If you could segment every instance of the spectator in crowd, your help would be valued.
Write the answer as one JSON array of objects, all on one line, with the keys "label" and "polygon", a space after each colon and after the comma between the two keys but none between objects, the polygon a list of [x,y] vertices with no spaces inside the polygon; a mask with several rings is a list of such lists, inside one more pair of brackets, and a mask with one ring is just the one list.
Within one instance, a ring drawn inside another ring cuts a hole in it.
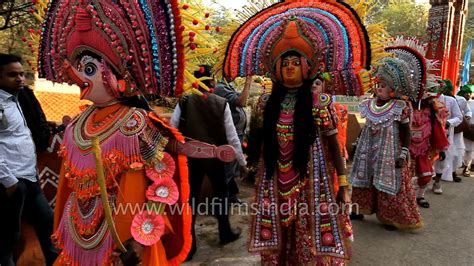
[{"label": "spectator in crowd", "polygon": [[25,115],[18,102],[18,94],[25,85],[25,79],[21,57],[9,54],[0,54],[0,187],[0,211],[3,217],[0,221],[0,265],[15,265],[15,260],[12,255],[13,246],[19,242],[21,230],[21,221],[24,217],[34,228],[46,260],[46,265],[52,265],[57,256],[57,252],[54,247],[50,238],[53,228],[53,212],[46,199],[39,185],[35,147],[31,132],[28,128]]},{"label": "spectator in crowd", "polygon": [[[237,92],[235,88],[225,79],[217,83],[214,89],[215,94],[226,99],[229,105],[231,112],[233,121],[240,143],[242,143],[246,132],[247,120],[247,116],[244,109],[246,105],[249,94],[252,77],[248,76],[245,80],[245,84],[241,93]],[[247,174],[247,170],[246,167],[239,167],[239,162],[235,161],[234,162],[225,164],[226,174],[226,180],[229,190],[229,198],[231,202],[241,204],[242,202],[238,196],[239,190],[234,178]]]},{"label": "spectator in crowd", "polygon": [[53,121],[53,123],[47,123],[46,117],[42,108],[40,104],[34,94],[33,90],[27,86],[18,91],[18,100],[26,122],[28,127],[31,131],[33,140],[38,151],[45,151],[49,147],[49,143],[52,131],[56,131],[56,126]]},{"label": "spectator in crowd", "polygon": [[442,81],[440,91],[441,94],[438,99],[446,106],[449,114],[446,123],[446,127],[449,143],[449,147],[445,153],[446,156],[444,160],[439,160],[435,162],[435,170],[436,174],[432,189],[435,194],[442,194],[443,192],[440,182],[441,179],[448,181],[453,181],[456,176],[455,172],[457,168],[454,168],[457,155],[456,156],[457,148],[454,139],[454,128],[462,123],[463,119],[463,115],[457,102],[452,93],[453,86],[451,81],[448,78]]},{"label": "spectator in crowd", "polygon": [[[455,128],[453,137],[456,148],[456,153],[454,154],[453,169],[452,167],[453,172],[451,177],[445,180],[448,181],[461,182],[462,178],[456,174],[456,169],[461,167],[463,163],[463,160],[466,148],[464,138],[463,130],[467,127],[472,116],[472,112],[469,106],[466,98],[462,95],[458,93],[458,94],[454,96],[461,112],[463,117],[463,121],[458,128]],[[460,81],[458,81],[457,85],[458,89]]]},{"label": "spectator in crowd", "polygon": [[[463,176],[470,177],[470,170],[472,158],[472,154],[474,150],[473,133],[470,129],[474,121],[469,116],[468,122],[469,120],[469,125],[465,129],[463,133],[465,148],[465,152],[463,158]],[[463,85],[457,94],[459,96],[464,97],[467,103],[467,107],[468,107],[472,115],[472,110],[474,110],[474,100],[471,99],[471,96],[474,91],[474,85],[468,84]],[[465,118],[468,118],[466,115]]]},{"label": "spectator in crowd", "polygon": [[[216,146],[228,144],[232,145],[236,151],[237,159],[241,166],[245,166],[246,162],[242,150],[232,119],[229,105],[224,98],[202,90],[203,96],[195,94],[184,96],[177,105],[174,111],[170,122],[173,127],[178,128],[186,137],[216,145]],[[214,195],[217,200],[213,199],[212,203],[213,208],[212,213],[217,217],[220,242],[222,244],[226,244],[236,240],[240,235],[242,231],[238,228],[235,230],[231,228],[228,210],[228,187],[225,178],[225,164],[217,159],[202,159],[188,158],[190,193],[190,204],[193,209],[192,230],[192,235],[193,239],[191,249],[188,256],[189,261],[193,256],[196,251],[196,243],[195,224],[198,204],[202,183],[205,175],[207,175],[210,181]],[[195,77],[199,78],[204,77],[210,77],[210,66],[201,66],[200,70],[194,72]],[[203,83],[209,87],[213,87],[214,83],[210,80],[204,80]]]}]

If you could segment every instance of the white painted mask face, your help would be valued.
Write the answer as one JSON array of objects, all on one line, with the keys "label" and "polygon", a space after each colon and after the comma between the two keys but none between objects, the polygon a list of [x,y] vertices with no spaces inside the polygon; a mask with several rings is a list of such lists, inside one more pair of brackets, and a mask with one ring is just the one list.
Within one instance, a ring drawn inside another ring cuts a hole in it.
[{"label": "white painted mask face", "polygon": [[82,57],[78,64],[76,68],[78,76],[88,80],[89,86],[81,89],[81,93],[80,98],[89,100],[97,104],[101,104],[109,102],[115,99],[115,96],[110,93],[110,88],[117,88],[117,80],[115,75],[107,68],[106,64],[88,55]]},{"label": "white painted mask face", "polygon": [[388,83],[383,79],[380,79],[377,83],[375,87],[375,95],[381,100],[387,100],[391,98],[393,93],[393,89],[389,87]]}]

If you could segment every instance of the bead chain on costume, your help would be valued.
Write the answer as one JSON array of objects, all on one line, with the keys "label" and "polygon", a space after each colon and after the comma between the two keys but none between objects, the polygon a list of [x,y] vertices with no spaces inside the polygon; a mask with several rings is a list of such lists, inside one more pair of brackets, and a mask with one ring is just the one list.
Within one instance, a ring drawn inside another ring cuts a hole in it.
[{"label": "bead chain on costume", "polygon": [[294,126],[293,121],[294,109],[296,102],[296,95],[288,93],[281,105],[281,109],[279,118],[276,125],[277,136],[279,144],[279,157],[277,161],[278,166],[278,170],[282,172],[288,172],[294,163],[292,159],[293,155]]},{"label": "bead chain on costume", "polygon": [[130,109],[123,107],[108,116],[102,121],[96,125],[94,125],[93,120],[94,117],[93,112],[97,109],[95,106],[91,106],[86,109],[82,115],[80,115],[74,128],[74,141],[82,150],[86,150],[91,148],[91,137],[98,137],[100,142],[108,138],[115,133],[120,126],[132,116],[135,111],[135,108],[130,108]]},{"label": "bead chain on costume", "polygon": [[[314,210],[315,226],[315,234],[316,238],[315,241],[318,252],[336,254],[340,256],[345,256],[344,248],[344,244],[339,231],[337,220],[337,214],[330,212],[324,213],[322,205],[326,204],[327,206],[333,203],[333,197],[329,183],[330,179],[324,157],[323,147],[319,137],[317,137],[312,147],[313,163],[313,171],[314,179],[313,188],[315,193],[314,200],[315,207],[321,210]],[[332,243],[324,243],[324,236],[330,236],[334,239]]]},{"label": "bead chain on costume", "polygon": [[372,100],[370,101],[370,105],[369,112],[374,115],[382,115],[388,112],[394,107],[396,102],[392,99],[390,99],[390,100],[381,106],[378,106],[376,102],[377,102],[376,100]]},{"label": "bead chain on costume", "polygon": [[288,215],[281,215],[281,221],[283,225],[287,225],[296,218],[297,200],[302,184],[301,185],[298,178],[298,172],[293,168],[294,134],[294,114],[296,102],[296,92],[288,92],[281,104],[280,113],[276,128],[279,147],[279,155],[277,159],[277,172],[279,189],[278,193],[281,201],[289,204],[283,205],[288,207],[287,211],[284,212]]},{"label": "bead chain on costume", "polygon": [[101,200],[97,197],[93,197],[93,198],[80,201],[75,196],[71,198],[71,204],[70,213],[77,230],[80,235],[92,235],[96,230],[99,224],[103,219],[103,210],[102,205],[99,201]]},{"label": "bead chain on costume", "polygon": [[115,124],[116,120],[122,117],[122,114],[126,112],[126,108],[121,108],[116,110],[106,115],[103,119],[99,121],[95,121],[96,116],[98,112],[93,112],[90,116],[86,118],[84,132],[86,137],[95,137],[103,132],[111,125]]},{"label": "bead chain on costume", "polygon": [[[258,190],[258,205],[259,207],[258,212],[255,217],[255,230],[252,237],[252,245],[251,249],[260,250],[271,247],[275,248],[279,245],[279,240],[277,228],[276,200],[274,196],[274,182],[276,182],[272,179],[270,180],[262,180]],[[265,173],[262,175],[265,176]]]},{"label": "bead chain on costume", "polygon": [[[67,202],[65,213],[69,213],[67,221],[68,221],[67,225],[75,242],[84,249],[89,250],[93,249],[99,246],[104,240],[108,233],[108,226],[103,216],[99,226],[95,228],[94,232],[89,232],[86,234],[81,233],[78,229],[85,221],[74,215],[72,208],[77,202],[74,191],[70,196],[68,203]],[[98,205],[103,205],[99,200]]]},{"label": "bead chain on costume", "polygon": [[392,99],[384,105],[380,106],[376,106],[376,99],[374,98],[362,102],[359,106],[360,111],[362,116],[366,118],[368,125],[372,128],[374,128],[390,126],[393,120],[400,121],[404,110],[406,106],[405,102],[401,100],[396,100]]},{"label": "bead chain on costume", "polygon": [[[120,126],[120,132],[127,136],[132,136],[139,133],[146,125],[146,113],[137,110],[137,111],[132,114],[129,119],[129,120],[124,123]],[[161,134],[153,134],[152,139],[155,139],[155,137],[161,137]],[[156,141],[157,144],[160,141]]]}]

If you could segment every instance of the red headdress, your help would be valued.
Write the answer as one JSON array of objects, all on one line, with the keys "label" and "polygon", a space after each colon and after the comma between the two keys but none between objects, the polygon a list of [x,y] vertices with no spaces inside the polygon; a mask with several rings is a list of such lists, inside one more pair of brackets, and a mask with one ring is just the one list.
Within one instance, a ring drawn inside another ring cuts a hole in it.
[{"label": "red headdress", "polygon": [[125,0],[115,1],[82,0],[78,1],[50,1],[48,9],[44,22],[41,37],[39,60],[39,76],[57,82],[71,82],[63,71],[63,62],[64,58],[74,63],[84,52],[95,54],[102,58],[127,84],[125,95],[144,94],[152,94],[166,96],[181,93],[184,67],[182,36],[183,27],[180,27],[180,20],[177,0],[157,1],[129,1]]},{"label": "red headdress", "polygon": [[348,5],[341,1],[329,0],[315,0],[294,1],[290,0],[275,4],[264,9],[246,21],[233,35],[228,46],[223,70],[225,76],[232,78],[255,74],[262,75],[270,73],[275,80],[281,80],[277,72],[278,61],[283,54],[289,51],[295,51],[303,57],[303,69],[306,79],[312,79],[322,72],[329,72],[334,80],[334,93],[341,94],[358,95],[363,94],[368,87],[366,81],[370,81],[367,71],[370,67],[371,52],[368,34],[357,13]]}]

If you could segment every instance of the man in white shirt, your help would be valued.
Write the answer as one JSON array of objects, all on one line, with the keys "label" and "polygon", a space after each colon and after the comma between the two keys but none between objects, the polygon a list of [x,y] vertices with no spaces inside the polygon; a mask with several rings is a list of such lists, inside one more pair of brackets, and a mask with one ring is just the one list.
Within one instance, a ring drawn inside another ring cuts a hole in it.
[{"label": "man in white shirt", "polygon": [[[456,146],[456,151],[453,155],[453,159],[452,174],[451,176],[442,177],[443,181],[448,181],[461,182],[462,178],[456,175],[456,170],[462,166],[465,149],[465,144],[464,139],[463,132],[455,132],[453,137],[455,148]],[[468,105],[467,100],[463,96],[455,95],[455,98],[462,114],[465,120],[470,121],[472,116],[472,112]]]},{"label": "man in white shirt", "polygon": [[[470,132],[463,133],[465,149],[463,160],[463,175],[469,178],[470,174],[470,167],[472,159],[472,155],[474,150],[474,132],[470,133]],[[471,98],[472,93],[474,93],[474,85],[467,84],[463,85],[458,93],[459,96],[463,97],[466,101],[467,105],[471,111],[474,110],[474,102]],[[469,125],[474,125],[474,119],[469,119]]]},{"label": "man in white shirt", "polygon": [[12,255],[12,249],[18,242],[20,238],[22,217],[33,226],[40,243],[47,265],[52,265],[57,256],[57,252],[54,247],[50,238],[53,228],[53,212],[40,187],[37,174],[35,145],[17,98],[19,90],[23,88],[25,79],[20,57],[7,54],[0,54],[0,212],[3,216],[0,220],[0,265],[5,266],[15,265],[15,260]]},{"label": "man in white shirt", "polygon": [[458,126],[462,122],[463,118],[462,114],[456,100],[452,94],[452,89],[453,87],[451,81],[447,80],[443,80],[444,84],[444,88],[441,89],[442,95],[439,96],[439,101],[444,103],[449,113],[446,125],[447,132],[450,145],[448,149],[445,153],[445,160],[435,161],[435,173],[436,171],[435,181],[432,189],[435,194],[442,194],[441,186],[439,181],[443,177],[446,181],[450,176],[452,179],[452,174],[457,169],[453,169],[453,164],[454,158],[456,151],[456,147],[454,144],[454,127]]}]

